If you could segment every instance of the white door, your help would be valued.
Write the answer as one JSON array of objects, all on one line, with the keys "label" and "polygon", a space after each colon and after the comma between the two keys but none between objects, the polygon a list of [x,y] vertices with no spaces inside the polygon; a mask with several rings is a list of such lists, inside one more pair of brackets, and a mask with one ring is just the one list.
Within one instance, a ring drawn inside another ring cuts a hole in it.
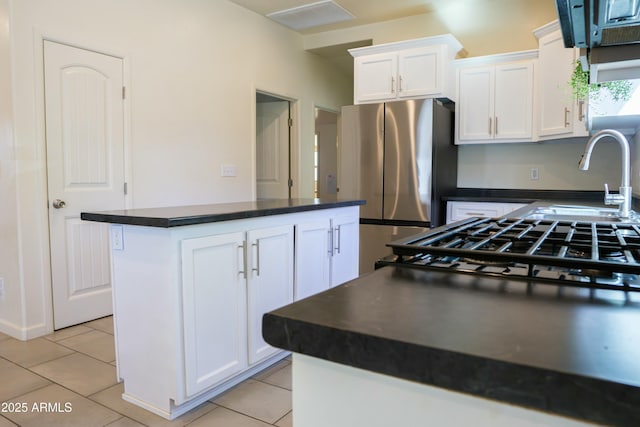
[{"label": "white door", "polygon": [[331,236],[330,219],[326,219],[300,223],[295,226],[295,288],[294,297],[296,301],[326,290],[330,288]]},{"label": "white door", "polygon": [[289,180],[290,176],[289,163],[289,101],[277,100],[278,101],[256,102],[256,165],[257,195],[258,199],[289,199]]},{"label": "white door", "polygon": [[494,128],[494,139],[508,139],[531,138],[533,134],[533,62],[528,61],[496,66],[495,77],[495,105]]},{"label": "white door", "polygon": [[112,314],[108,229],[106,224],[80,221],[80,212],[87,211],[121,209],[125,208],[124,183],[123,94],[123,66],[122,59],[52,42],[44,41],[45,98],[49,213],[53,298],[54,328],[57,329]]},{"label": "white door", "polygon": [[359,271],[359,218],[356,213],[351,215],[342,215],[332,219],[333,241],[333,255],[331,259],[331,287],[336,286],[358,277]]},{"label": "white door", "polygon": [[479,67],[477,68],[460,69],[459,74],[459,85],[458,89],[459,101],[456,107],[458,115],[458,136],[460,141],[474,140],[488,140],[493,138],[494,94],[494,67]]},{"label": "white door", "polygon": [[224,380],[246,368],[247,362],[246,317],[246,292],[243,249],[244,232],[225,234],[182,240],[182,295],[186,389],[186,395],[191,396]]},{"label": "white door", "polygon": [[393,53],[385,53],[381,54],[376,54],[355,58],[355,98],[358,103],[363,102],[380,101],[396,98],[396,88],[398,84],[396,81],[397,73],[397,54]]},{"label": "white door", "polygon": [[442,89],[440,80],[443,73],[441,62],[444,55],[442,54],[443,47],[439,46],[432,46],[424,48],[410,50],[399,55],[398,63],[399,73],[398,91],[399,97],[412,97],[432,95],[440,93]]},{"label": "white door", "polygon": [[248,305],[248,353],[249,365],[254,364],[279,351],[265,342],[262,336],[262,318],[265,313],[283,306],[293,301],[293,225],[282,226],[248,231],[247,235],[248,249],[248,289],[247,293]]}]

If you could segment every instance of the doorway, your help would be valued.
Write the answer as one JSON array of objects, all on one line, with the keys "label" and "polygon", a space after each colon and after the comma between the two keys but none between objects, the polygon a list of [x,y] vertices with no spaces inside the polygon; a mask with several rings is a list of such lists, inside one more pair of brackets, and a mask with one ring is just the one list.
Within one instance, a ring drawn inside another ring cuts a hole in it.
[{"label": "doorway", "polygon": [[45,129],[47,157],[47,177],[54,330],[110,315],[112,310],[108,225],[82,221],[79,214],[84,211],[125,209],[124,128],[124,107],[123,92],[124,82],[123,59],[50,41],[44,41]]},{"label": "doorway", "polygon": [[339,114],[333,111],[316,107],[315,110],[315,130],[314,153],[314,196],[319,198],[336,197],[338,192],[338,127]]},{"label": "doorway", "polygon": [[292,197],[293,180],[292,175],[292,128],[293,124],[292,109],[292,101],[262,92],[256,92],[256,190],[258,199],[286,199]]}]

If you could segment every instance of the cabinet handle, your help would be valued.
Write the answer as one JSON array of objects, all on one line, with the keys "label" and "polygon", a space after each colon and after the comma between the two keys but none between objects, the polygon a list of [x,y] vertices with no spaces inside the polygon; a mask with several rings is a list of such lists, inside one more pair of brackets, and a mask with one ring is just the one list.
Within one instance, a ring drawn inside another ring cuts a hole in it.
[{"label": "cabinet handle", "polygon": [[329,247],[328,253],[329,257],[332,257],[333,255],[333,231],[334,230],[330,229],[328,231],[328,249]]},{"label": "cabinet handle", "polygon": [[582,100],[581,99],[578,103],[578,109],[579,107],[578,113],[578,117],[579,121],[583,121],[583,111],[584,101]]},{"label": "cabinet handle", "polygon": [[395,80],[393,76],[391,76],[391,93],[394,94],[395,92]]},{"label": "cabinet handle", "polygon": [[338,225],[335,230],[337,233],[337,240],[336,238],[337,246],[336,245],[335,248],[337,254],[340,254],[341,240],[341,227],[342,226]]},{"label": "cabinet handle", "polygon": [[399,92],[402,92],[403,90],[403,80],[402,76],[399,76]]},{"label": "cabinet handle", "polygon": [[489,117],[488,122],[489,123],[488,126],[488,132],[491,137],[492,133],[492,119],[493,118]]},{"label": "cabinet handle", "polygon": [[243,241],[242,245],[239,245],[238,248],[242,250],[242,255],[241,253],[243,267],[242,265],[242,270],[238,272],[238,274],[242,274],[245,280],[247,277],[247,248],[246,241]]},{"label": "cabinet handle", "polygon": [[256,248],[256,267],[251,270],[256,272],[256,276],[260,276],[260,259],[259,240],[255,240],[257,241],[251,245]]},{"label": "cabinet handle", "polygon": [[464,215],[468,216],[472,216],[483,217],[487,215],[485,213],[477,212],[468,212]]},{"label": "cabinet handle", "polygon": [[564,125],[565,127],[569,127],[570,123],[569,124],[569,119],[568,115],[570,112],[570,110],[569,109],[565,107],[564,110]]},{"label": "cabinet handle", "polygon": [[495,134],[497,137],[498,133],[498,118],[497,116],[494,118],[495,122]]}]

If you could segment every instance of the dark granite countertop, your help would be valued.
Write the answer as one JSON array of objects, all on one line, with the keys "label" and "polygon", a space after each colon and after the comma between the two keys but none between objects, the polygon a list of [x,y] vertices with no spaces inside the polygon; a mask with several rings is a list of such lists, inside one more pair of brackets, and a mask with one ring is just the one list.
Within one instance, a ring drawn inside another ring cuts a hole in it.
[{"label": "dark granite countertop", "polygon": [[89,221],[146,226],[167,228],[172,227],[251,218],[333,208],[363,205],[365,200],[309,199],[273,199],[253,201],[217,204],[136,209],[81,213],[81,219]]},{"label": "dark granite countertop", "polygon": [[591,200],[596,201],[603,201],[604,191],[584,191],[562,190],[541,190],[519,189],[496,189],[474,188],[459,188],[452,194],[442,197],[443,201],[469,201],[492,202],[519,203],[531,203],[535,201],[542,200],[587,201]]},{"label": "dark granite countertop", "polygon": [[371,371],[495,400],[607,425],[640,426],[640,294],[598,290],[593,294],[582,288],[564,288],[561,292],[556,285],[534,284],[528,288],[528,282],[402,267],[386,267],[340,286],[266,314],[263,319],[263,336],[268,343],[283,349]]}]

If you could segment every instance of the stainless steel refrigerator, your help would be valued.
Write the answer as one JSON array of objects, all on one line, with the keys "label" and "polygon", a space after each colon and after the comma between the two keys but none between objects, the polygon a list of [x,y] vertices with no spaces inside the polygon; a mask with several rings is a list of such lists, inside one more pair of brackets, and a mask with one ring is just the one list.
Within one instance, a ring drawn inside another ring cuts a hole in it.
[{"label": "stainless steel refrigerator", "polygon": [[454,103],[447,99],[423,99],[391,102],[376,104],[365,104],[342,107],[341,118],[341,174],[339,194],[341,198],[360,198],[366,200],[366,205],[361,207],[360,252],[360,273],[373,270],[374,261],[391,253],[384,244],[444,223],[446,208],[441,198],[454,192],[457,179],[457,149],[453,140]]}]

